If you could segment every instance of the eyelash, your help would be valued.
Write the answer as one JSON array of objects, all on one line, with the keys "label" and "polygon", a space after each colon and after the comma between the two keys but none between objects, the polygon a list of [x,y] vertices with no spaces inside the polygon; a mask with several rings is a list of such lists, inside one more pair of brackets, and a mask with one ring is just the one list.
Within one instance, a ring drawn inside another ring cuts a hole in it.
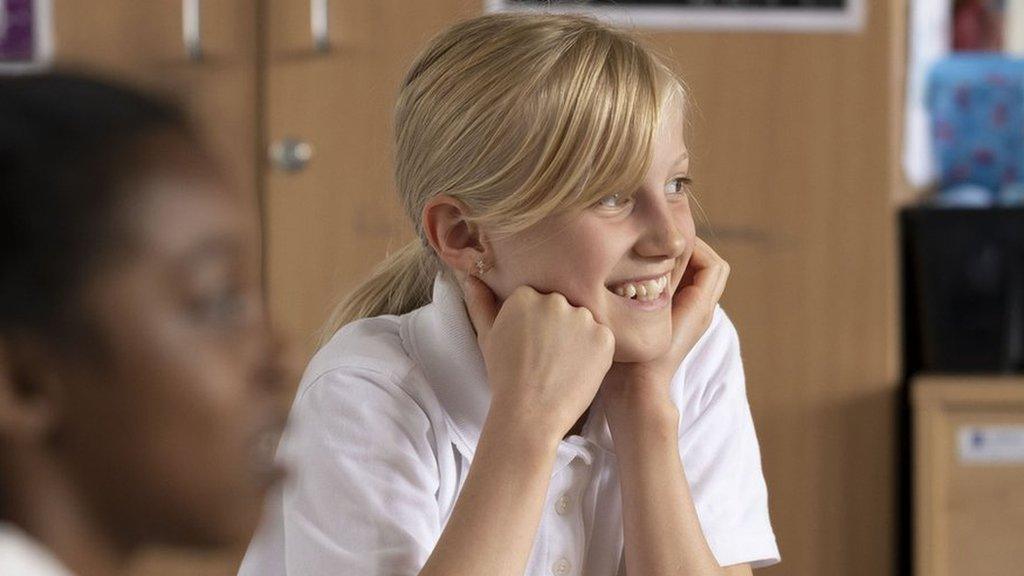
[{"label": "eyelash", "polygon": [[[689,190],[692,185],[693,181],[690,177],[678,177],[671,180],[670,183],[680,182],[682,185],[682,189],[676,192],[672,192],[673,195],[684,195],[688,194]],[[617,193],[603,197],[597,203],[598,206],[606,208],[620,208],[632,201],[632,197],[625,199],[625,202],[621,204],[610,205],[605,203],[605,199],[613,198],[617,199],[621,196]]]},{"label": "eyelash", "polygon": [[229,286],[200,296],[193,302],[192,309],[196,317],[202,320],[223,325],[240,323],[244,317],[249,304],[247,295],[237,286]]},{"label": "eyelash", "polygon": [[691,187],[694,181],[689,177],[677,177],[670,182],[681,182],[683,188],[675,194],[688,194]]}]

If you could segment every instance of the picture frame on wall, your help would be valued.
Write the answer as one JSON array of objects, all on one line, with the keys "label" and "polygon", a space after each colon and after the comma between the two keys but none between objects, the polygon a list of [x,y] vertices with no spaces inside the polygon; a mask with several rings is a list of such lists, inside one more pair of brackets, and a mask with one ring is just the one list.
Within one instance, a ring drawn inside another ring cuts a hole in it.
[{"label": "picture frame on wall", "polygon": [[865,0],[485,0],[485,9],[490,12],[507,11],[539,11],[553,13],[586,13],[613,24],[639,28],[692,30],[854,33],[863,30],[866,16]]},{"label": "picture frame on wall", "polygon": [[12,74],[35,71],[48,66],[51,62],[53,53],[52,10],[51,0],[0,0],[0,74]]}]

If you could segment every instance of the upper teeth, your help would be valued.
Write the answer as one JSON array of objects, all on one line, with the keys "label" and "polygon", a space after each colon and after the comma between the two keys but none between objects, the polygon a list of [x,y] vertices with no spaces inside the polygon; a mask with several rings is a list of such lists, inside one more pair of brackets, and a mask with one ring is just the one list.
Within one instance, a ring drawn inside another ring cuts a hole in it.
[{"label": "upper teeth", "polygon": [[620,296],[630,298],[635,298],[642,301],[654,300],[661,296],[669,281],[669,273],[658,278],[635,283],[625,283],[618,286],[613,290]]}]

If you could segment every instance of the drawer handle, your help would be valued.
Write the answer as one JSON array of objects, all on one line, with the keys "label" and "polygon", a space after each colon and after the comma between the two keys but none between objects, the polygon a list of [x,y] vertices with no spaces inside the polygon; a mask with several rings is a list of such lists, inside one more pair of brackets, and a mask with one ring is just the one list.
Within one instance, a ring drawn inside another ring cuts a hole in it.
[{"label": "drawer handle", "polygon": [[182,0],[182,21],[183,41],[186,53],[189,59],[193,61],[197,61],[201,60],[203,55],[201,33],[201,0]]},{"label": "drawer handle", "polygon": [[330,48],[328,0],[310,0],[310,13],[311,31],[314,49],[318,52],[327,52]]}]

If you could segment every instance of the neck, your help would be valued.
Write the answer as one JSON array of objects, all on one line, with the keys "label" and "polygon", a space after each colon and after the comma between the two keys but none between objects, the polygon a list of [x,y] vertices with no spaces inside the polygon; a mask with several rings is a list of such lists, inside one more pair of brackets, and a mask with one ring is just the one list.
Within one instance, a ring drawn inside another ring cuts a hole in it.
[{"label": "neck", "polygon": [[124,573],[131,550],[116,544],[116,540],[97,518],[79,492],[51,462],[41,462],[36,457],[19,458],[14,466],[4,467],[0,476],[3,486],[5,518],[20,528],[47,549],[76,576],[117,576]]}]

